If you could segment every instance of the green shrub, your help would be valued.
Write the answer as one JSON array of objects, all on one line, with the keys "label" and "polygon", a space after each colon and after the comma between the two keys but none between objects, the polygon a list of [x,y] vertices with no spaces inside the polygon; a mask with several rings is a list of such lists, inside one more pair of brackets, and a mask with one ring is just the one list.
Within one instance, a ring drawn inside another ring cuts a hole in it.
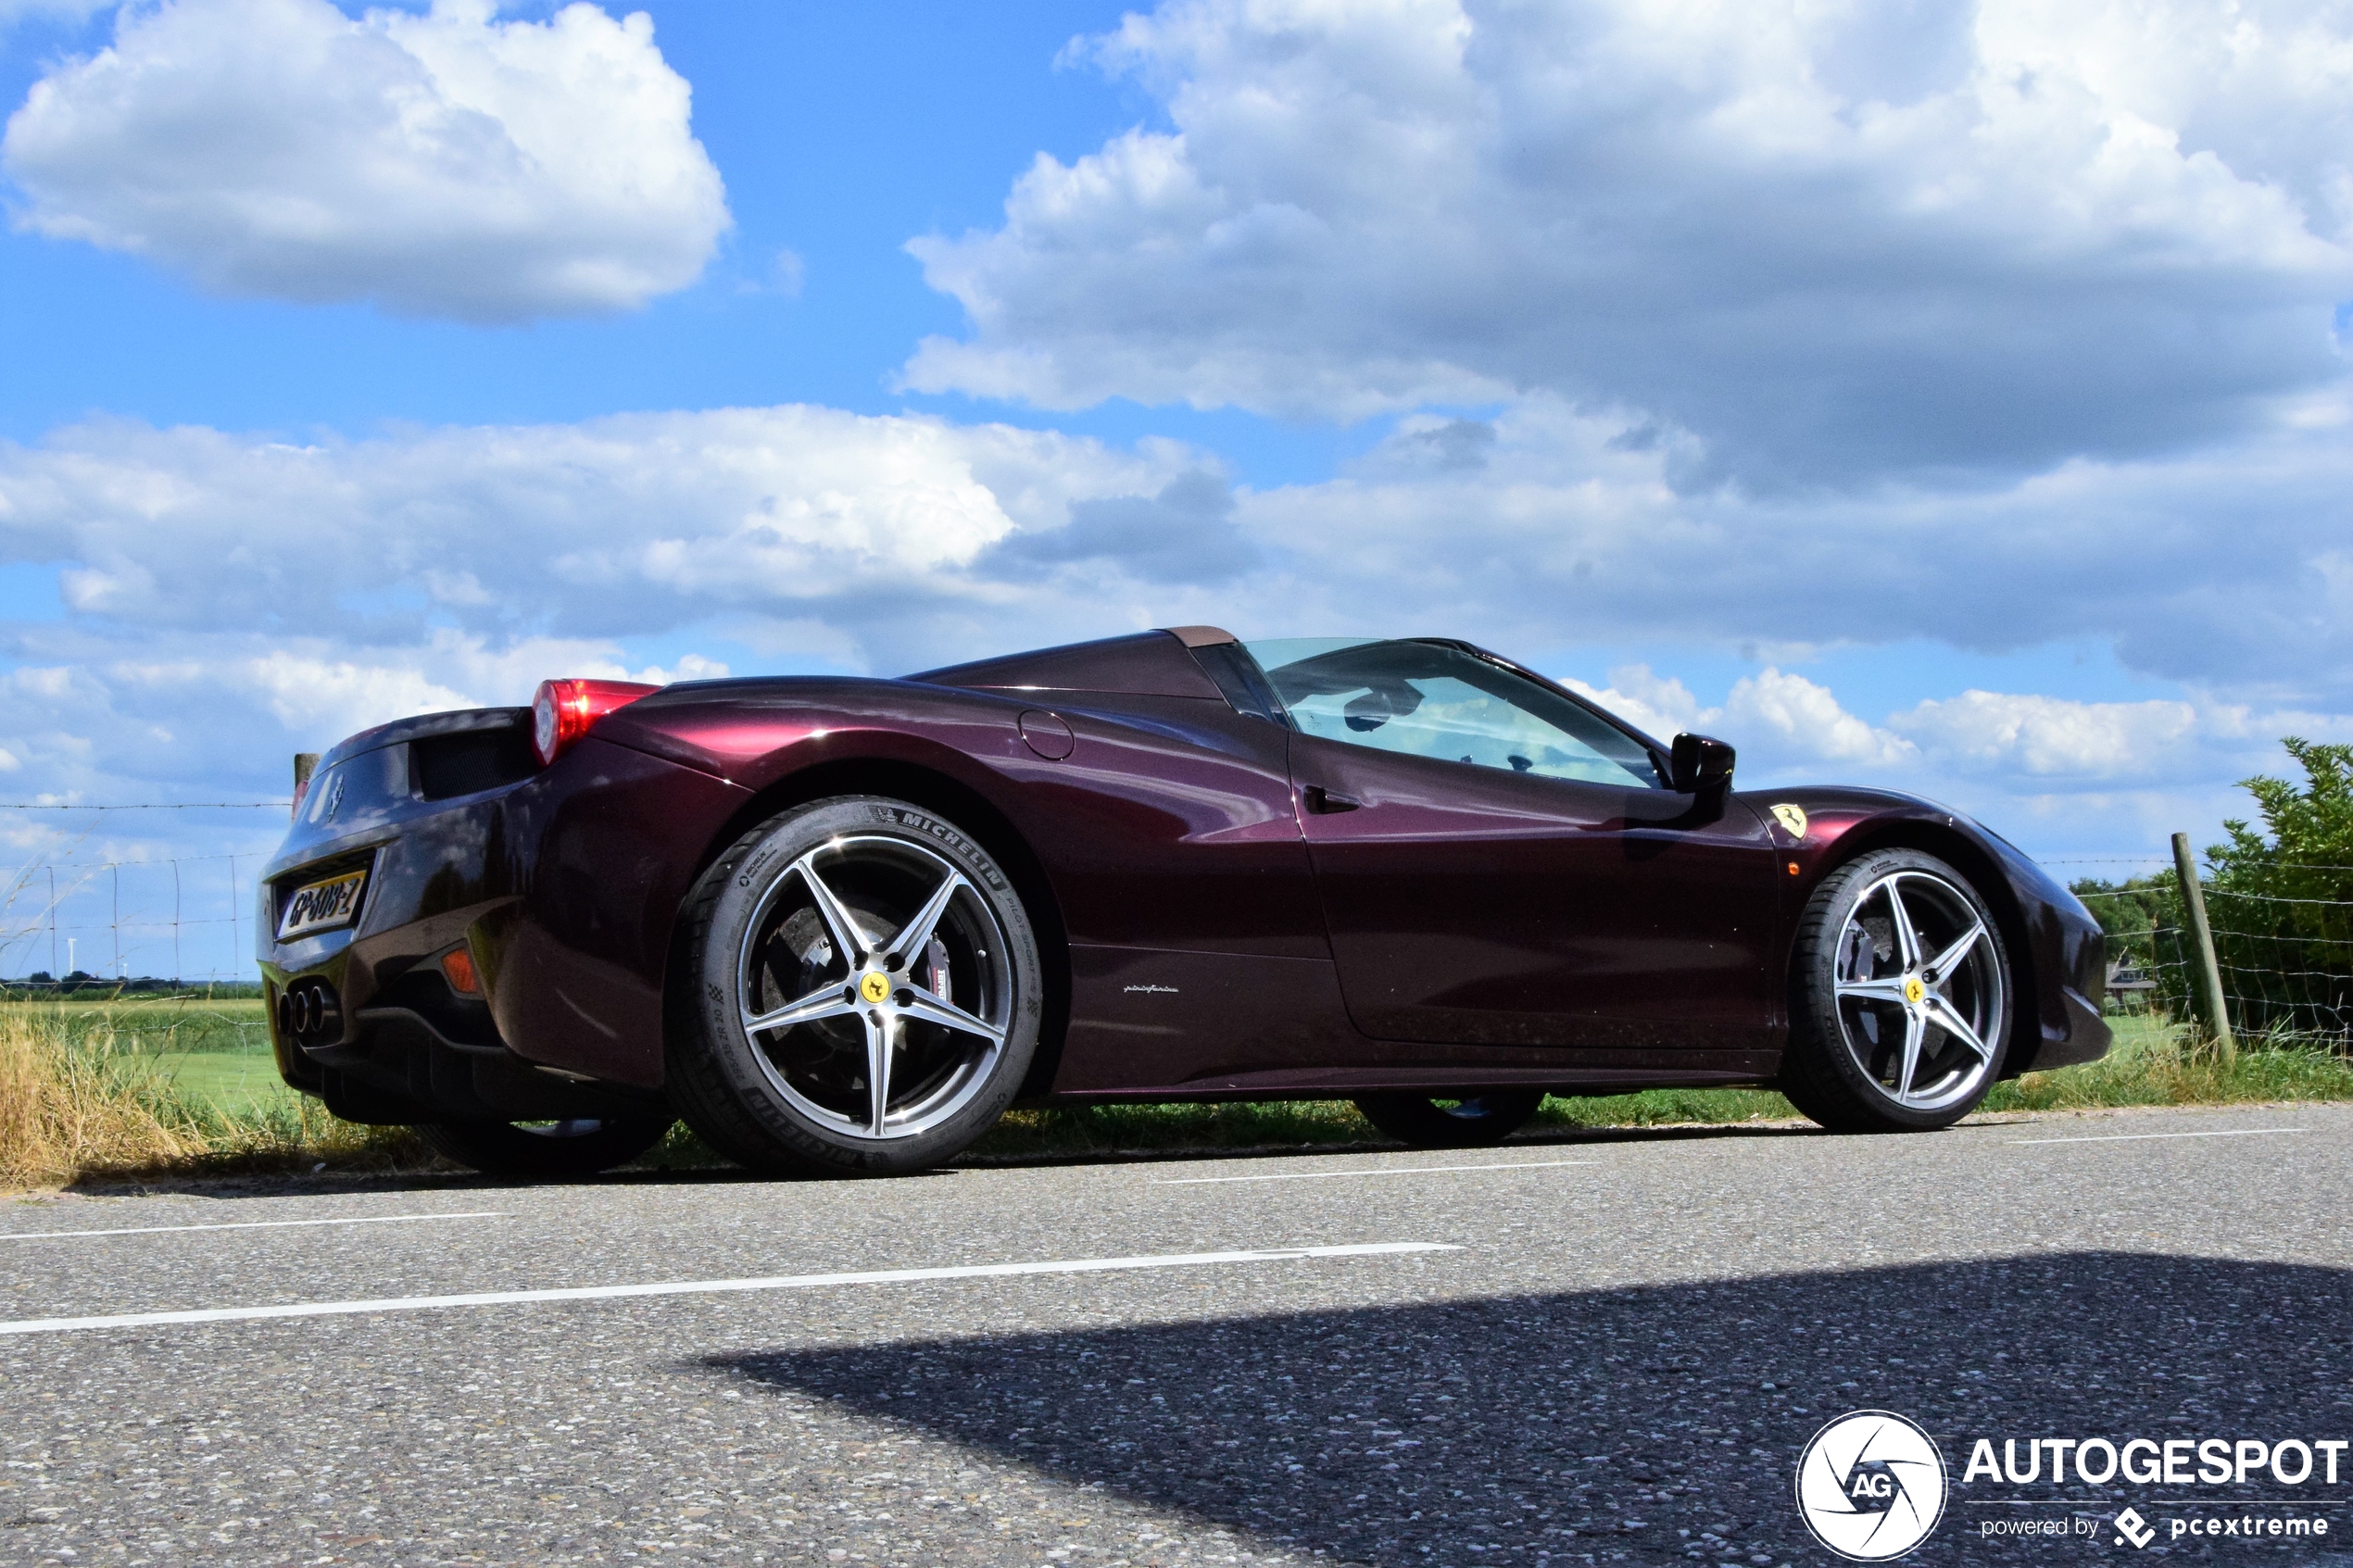
[{"label": "green shrub", "polygon": [[2288,736],[2283,744],[2306,774],[2302,784],[2260,775],[2242,782],[2257,802],[2264,831],[2242,820],[2225,821],[2228,841],[2207,850],[2212,871],[2206,896],[2235,1030],[2344,1042],[2353,1031],[2353,746],[2317,744]]}]

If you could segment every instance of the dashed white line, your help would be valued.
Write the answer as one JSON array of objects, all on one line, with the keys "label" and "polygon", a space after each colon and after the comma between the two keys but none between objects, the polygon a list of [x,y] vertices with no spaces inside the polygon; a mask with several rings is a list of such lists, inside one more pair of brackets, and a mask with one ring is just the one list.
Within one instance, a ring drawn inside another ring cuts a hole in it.
[{"label": "dashed white line", "polygon": [[80,1237],[165,1234],[185,1232],[449,1221],[510,1217],[502,1211],[480,1211],[227,1223],[84,1230],[0,1234],[0,1241],[59,1239]]},{"label": "dashed white line", "polygon": [[2295,1127],[2239,1129],[2154,1134],[2094,1135],[2006,1141],[2014,1146],[2064,1144],[2111,1141],[2141,1141],[2158,1139],[2219,1137],[2302,1133],[2308,1129]]},{"label": "dashed white line", "polygon": [[0,1335],[31,1334],[554,1302],[811,1288],[819,1286],[878,1285],[1026,1275],[1102,1273],[1462,1250],[1460,1246],[1411,1241],[1103,1259],[1024,1262],[733,1279],[510,1291],[113,1314],[0,1322]]},{"label": "dashed white line", "polygon": [[1410,1175],[1434,1173],[1541,1169],[1597,1165],[1600,1161],[1559,1160],[1552,1161],[1520,1161],[1487,1164],[1380,1168],[1340,1171],[1198,1178],[1154,1179],[1148,1185],[1211,1185],[1234,1183],[1338,1179]]}]

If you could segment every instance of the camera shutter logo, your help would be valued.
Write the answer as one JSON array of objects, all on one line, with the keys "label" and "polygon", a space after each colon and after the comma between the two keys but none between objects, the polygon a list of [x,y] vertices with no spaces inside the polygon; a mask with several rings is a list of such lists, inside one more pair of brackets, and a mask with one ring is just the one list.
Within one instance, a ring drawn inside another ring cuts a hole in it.
[{"label": "camera shutter logo", "polygon": [[1941,1452],[1926,1431],[1907,1418],[1883,1411],[1858,1411],[1840,1417],[1824,1425],[1808,1443],[1799,1461],[1795,1489],[1801,1517],[1818,1542],[1839,1556],[1856,1562],[1885,1562],[1903,1556],[1925,1540],[1940,1520],[1947,1499],[1947,1476]]}]

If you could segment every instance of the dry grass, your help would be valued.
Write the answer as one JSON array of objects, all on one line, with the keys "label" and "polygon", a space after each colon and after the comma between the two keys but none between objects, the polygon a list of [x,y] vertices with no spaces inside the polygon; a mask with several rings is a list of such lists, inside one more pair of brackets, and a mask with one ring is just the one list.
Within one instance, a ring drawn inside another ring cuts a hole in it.
[{"label": "dry grass", "polygon": [[180,1089],[163,1059],[55,1006],[16,1005],[0,1009],[0,1190],[51,1187],[83,1180],[164,1173],[186,1173],[300,1169],[323,1162],[346,1168],[422,1163],[426,1156],[406,1129],[377,1129],[341,1123],[299,1100],[280,1106],[227,1108]]},{"label": "dry grass", "polygon": [[[293,1094],[213,1098],[188,1086],[170,1052],[147,1048],[144,1018],[118,1021],[87,1006],[0,1004],[0,1191],[54,1187],[89,1181],[296,1171],[423,1171],[434,1159],[406,1129],[361,1127],[330,1118],[315,1102]],[[2285,1041],[2259,1042],[2227,1065],[2160,1021],[2119,1020],[2117,1048],[2102,1061],[1999,1084],[1983,1106],[1990,1112],[2119,1107],[2353,1099],[2353,1060],[2328,1050]],[[1265,1104],[1143,1105],[1012,1112],[971,1151],[975,1160],[1115,1156],[1121,1152],[1378,1144],[1382,1136],[1343,1101]],[[1732,1123],[1795,1116],[1780,1096],[1761,1090],[1656,1090],[1630,1095],[1548,1100],[1531,1132],[1558,1135],[1571,1129]],[[681,1126],[641,1163],[672,1169],[724,1164]]]},{"label": "dry grass", "polygon": [[201,1151],[197,1140],[163,1110],[150,1083],[153,1066],[102,1047],[73,1048],[63,1042],[63,1021],[13,1007],[0,1013],[0,1187],[39,1186],[72,1180],[95,1163],[127,1169],[170,1163]]}]

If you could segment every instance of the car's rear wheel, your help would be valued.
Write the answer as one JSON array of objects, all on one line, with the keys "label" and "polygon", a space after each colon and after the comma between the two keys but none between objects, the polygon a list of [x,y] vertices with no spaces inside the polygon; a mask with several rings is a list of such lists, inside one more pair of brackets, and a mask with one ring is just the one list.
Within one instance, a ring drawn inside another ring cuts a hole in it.
[{"label": "car's rear wheel", "polygon": [[1353,1101],[1359,1111],[1387,1135],[1416,1148],[1464,1148],[1495,1144],[1529,1123],[1545,1098],[1543,1091],[1491,1090],[1470,1098],[1452,1098],[1400,1094],[1368,1096]]},{"label": "car's rear wheel", "polygon": [[665,1114],[517,1123],[455,1121],[421,1124],[414,1128],[426,1144],[447,1159],[486,1174],[510,1177],[560,1178],[585,1176],[629,1162],[660,1142],[675,1119]]},{"label": "car's rear wheel", "polygon": [[2008,1040],[2012,986],[2007,953],[1993,912],[1965,877],[1939,859],[1908,849],[1866,854],[1823,879],[1800,920],[1792,974],[1791,1037],[1779,1085],[1802,1112],[1829,1128],[1844,1131],[1928,1130],[1949,1125],[1973,1110],[1998,1077]]},{"label": "car's rear wheel", "polygon": [[995,1123],[1022,1083],[1035,1050],[1042,1008],[1042,970],[1032,924],[1009,876],[989,853],[955,825],[909,802],[862,796],[824,800],[786,812],[745,834],[711,866],[687,907],[691,995],[679,997],[671,1037],[672,1099],[704,1141],[745,1165],[777,1173],[881,1175],[925,1169],[953,1157]]}]

